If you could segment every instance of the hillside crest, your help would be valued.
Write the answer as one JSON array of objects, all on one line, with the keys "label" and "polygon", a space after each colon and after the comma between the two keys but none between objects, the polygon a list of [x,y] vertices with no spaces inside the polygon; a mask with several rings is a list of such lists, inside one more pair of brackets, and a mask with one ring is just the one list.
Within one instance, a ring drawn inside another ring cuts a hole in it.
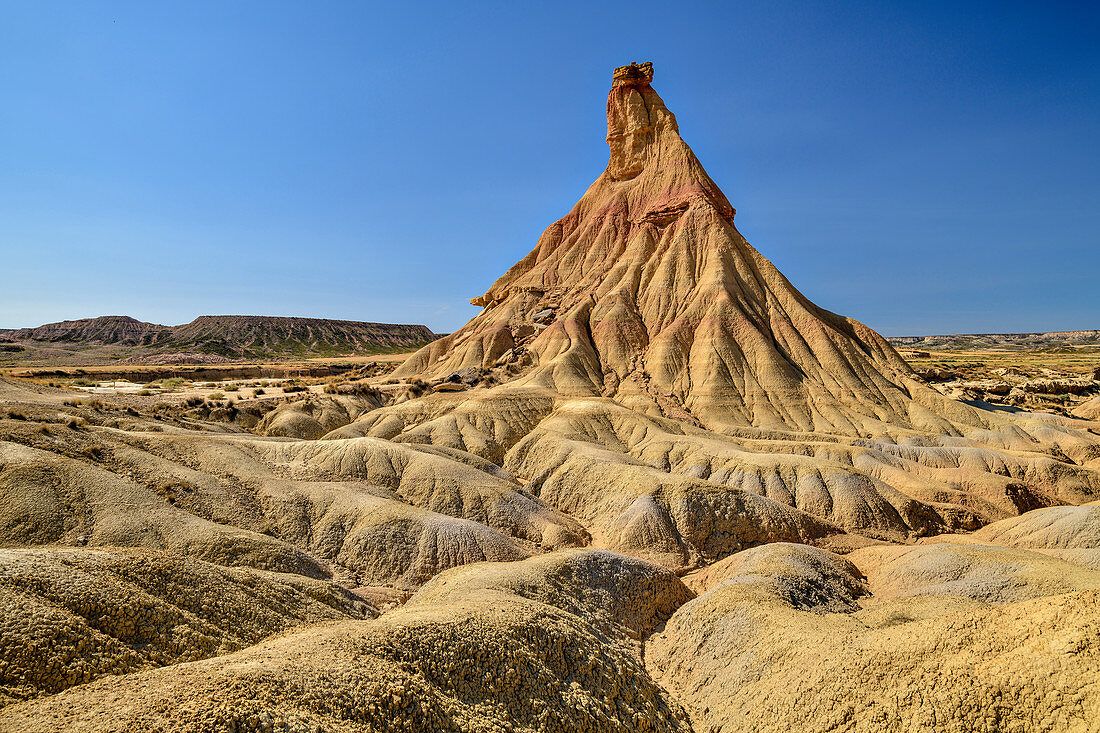
[{"label": "hillside crest", "polygon": [[143,348],[157,352],[195,352],[215,354],[227,357],[254,357],[287,354],[337,353],[418,346],[436,338],[427,326],[297,317],[226,315],[199,316],[187,324],[168,326],[140,321],[128,316],[103,316],[52,323],[33,328],[0,330],[0,337],[19,342],[85,347],[110,346]]}]

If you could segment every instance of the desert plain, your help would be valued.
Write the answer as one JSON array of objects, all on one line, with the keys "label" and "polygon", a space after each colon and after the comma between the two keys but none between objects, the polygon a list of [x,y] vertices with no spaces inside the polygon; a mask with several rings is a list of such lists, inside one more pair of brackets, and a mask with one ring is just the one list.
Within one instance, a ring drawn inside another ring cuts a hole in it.
[{"label": "desert plain", "polygon": [[1097,332],[885,339],[866,325],[812,304],[736,230],[734,209],[680,136],[677,121],[654,89],[650,63],[616,68],[607,102],[608,166],[568,214],[548,227],[533,249],[472,302],[482,311],[460,330],[438,338],[422,327],[217,317],[171,328],[118,317],[0,333],[0,592],[0,731],[1100,731],[1100,338]]}]

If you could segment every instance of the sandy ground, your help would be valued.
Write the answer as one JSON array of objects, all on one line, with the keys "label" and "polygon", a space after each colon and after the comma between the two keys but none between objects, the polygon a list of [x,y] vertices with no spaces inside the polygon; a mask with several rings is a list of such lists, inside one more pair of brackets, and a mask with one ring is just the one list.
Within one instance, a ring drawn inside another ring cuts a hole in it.
[{"label": "sandy ground", "polygon": [[135,373],[151,372],[155,373],[176,368],[183,371],[203,370],[207,371],[224,370],[229,373],[235,370],[260,368],[278,370],[292,377],[296,367],[345,364],[400,363],[414,352],[410,351],[400,353],[369,355],[353,355],[333,357],[320,357],[294,362],[238,362],[220,365],[156,365],[115,363],[90,365],[77,363],[60,365],[32,366],[21,365],[0,367],[0,372],[17,377],[24,377],[29,373],[54,368],[67,372],[74,373],[78,370],[91,374],[123,370]]},{"label": "sandy ground", "polygon": [[1030,373],[1041,373],[1043,369],[1065,374],[1088,375],[1100,367],[1100,347],[1079,347],[1065,352],[985,349],[981,350],[948,350],[924,351],[928,356],[924,358],[912,358],[914,350],[903,348],[899,351],[916,368],[931,366],[942,366],[947,368],[972,367],[979,378],[990,375],[995,368],[1011,368]]},{"label": "sandy ground", "polygon": [[344,363],[365,364],[374,362],[381,363],[399,363],[405,360],[415,351],[388,354],[366,355],[356,355],[341,357],[319,357],[306,360],[311,363],[321,364]]}]

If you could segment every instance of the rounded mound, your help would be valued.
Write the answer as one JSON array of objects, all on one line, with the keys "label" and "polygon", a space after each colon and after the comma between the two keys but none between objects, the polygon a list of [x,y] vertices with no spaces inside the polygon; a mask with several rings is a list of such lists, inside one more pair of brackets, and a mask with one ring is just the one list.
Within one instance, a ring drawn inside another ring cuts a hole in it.
[{"label": "rounded mound", "polygon": [[0,700],[23,699],[45,693],[53,693],[106,674],[114,675],[227,653],[255,643],[266,637],[295,626],[327,620],[374,617],[378,612],[336,584],[290,575],[221,567],[185,557],[146,550],[124,549],[0,549],[0,682]]}]

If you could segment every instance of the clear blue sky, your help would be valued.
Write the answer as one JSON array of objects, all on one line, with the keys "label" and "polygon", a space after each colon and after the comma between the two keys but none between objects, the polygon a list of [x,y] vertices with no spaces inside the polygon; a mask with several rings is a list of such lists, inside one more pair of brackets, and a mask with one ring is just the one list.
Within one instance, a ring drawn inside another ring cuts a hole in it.
[{"label": "clear blue sky", "polygon": [[604,3],[189,2],[4,2],[0,7],[0,326],[19,327],[68,318],[117,313],[173,325],[203,314],[271,314],[425,323],[439,332],[456,329],[477,311],[467,303],[531,248],[544,228],[567,211],[606,165],[604,105],[612,68],[634,60],[655,62],[655,87],[678,117],[682,134],[737,209],[740,231],[821,306],[858,318],[886,334],[1100,328],[1100,14],[1098,3],[853,2]]}]

